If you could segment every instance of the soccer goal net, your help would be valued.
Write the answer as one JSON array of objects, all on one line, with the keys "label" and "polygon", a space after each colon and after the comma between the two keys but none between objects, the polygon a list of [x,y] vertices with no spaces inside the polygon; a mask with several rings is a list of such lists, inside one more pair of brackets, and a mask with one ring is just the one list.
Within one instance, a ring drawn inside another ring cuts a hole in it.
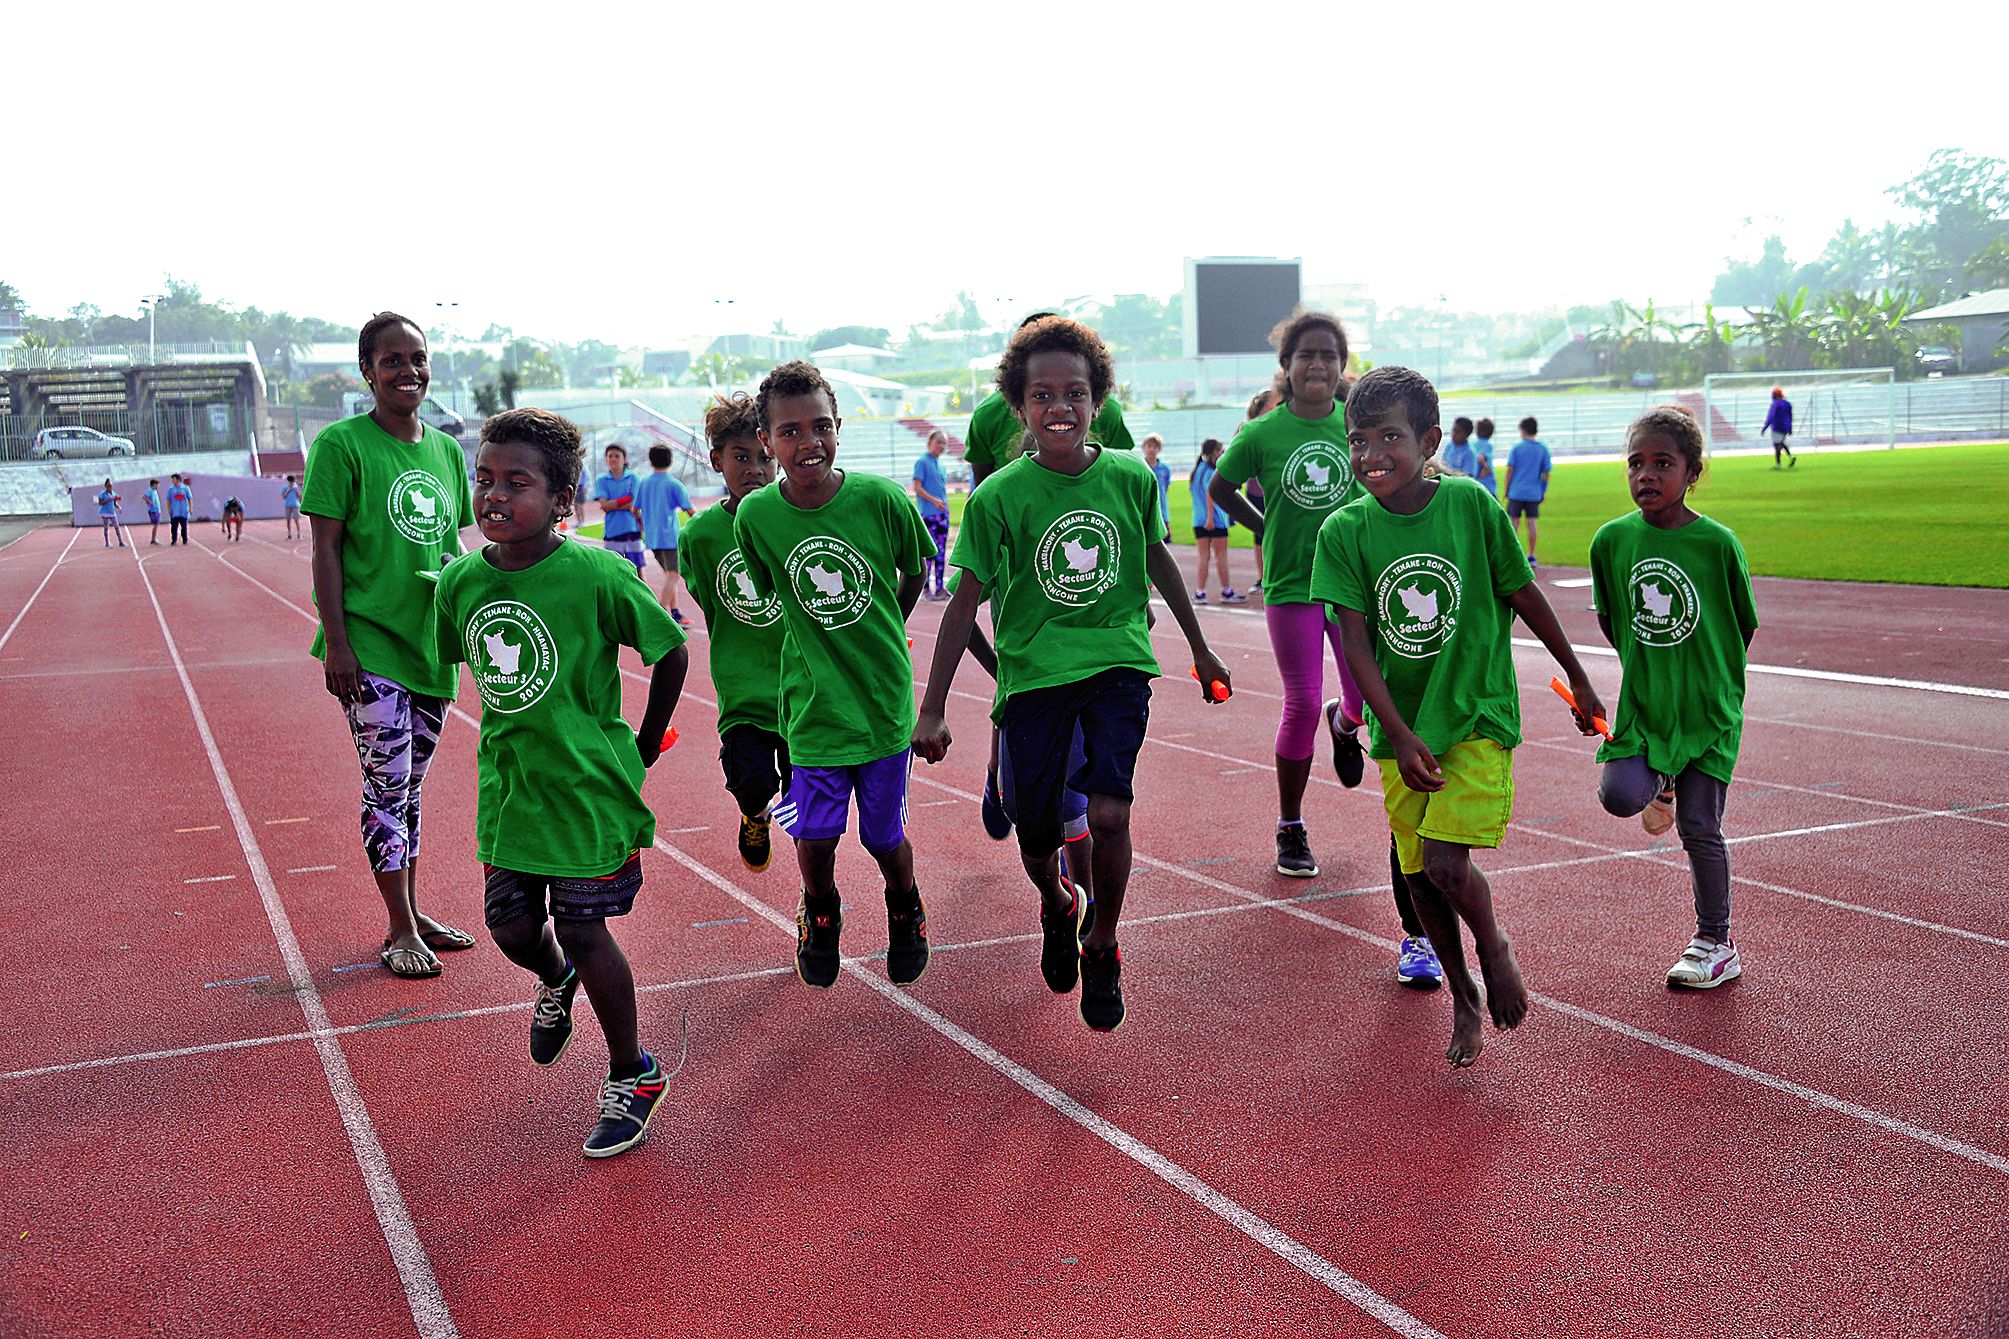
[{"label": "soccer goal net", "polygon": [[1796,448],[1848,444],[1895,444],[1898,400],[1892,367],[1844,370],[1808,370],[1709,374],[1704,380],[1704,424],[1709,450],[1770,446],[1770,435],[1763,430],[1774,387],[1781,390],[1792,406],[1792,427],[1789,444]]}]

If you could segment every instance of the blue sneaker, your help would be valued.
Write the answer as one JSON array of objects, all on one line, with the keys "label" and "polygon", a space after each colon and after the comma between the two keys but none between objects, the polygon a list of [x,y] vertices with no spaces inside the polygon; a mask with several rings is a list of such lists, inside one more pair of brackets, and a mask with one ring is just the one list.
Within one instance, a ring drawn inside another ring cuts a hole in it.
[{"label": "blue sneaker", "polygon": [[666,1090],[667,1079],[654,1057],[645,1055],[649,1065],[642,1074],[633,1078],[618,1080],[610,1076],[603,1081],[599,1102],[600,1116],[581,1149],[590,1158],[611,1157],[636,1146],[644,1140],[649,1119]]},{"label": "blue sneaker", "polygon": [[1004,808],[996,772],[987,772],[982,802],[982,821],[987,834],[995,841],[1005,841],[1013,832],[1013,822]]},{"label": "blue sneaker", "polygon": [[1399,984],[1417,990],[1435,990],[1442,982],[1444,973],[1428,937],[1410,936],[1404,939],[1400,947],[1396,975]]}]

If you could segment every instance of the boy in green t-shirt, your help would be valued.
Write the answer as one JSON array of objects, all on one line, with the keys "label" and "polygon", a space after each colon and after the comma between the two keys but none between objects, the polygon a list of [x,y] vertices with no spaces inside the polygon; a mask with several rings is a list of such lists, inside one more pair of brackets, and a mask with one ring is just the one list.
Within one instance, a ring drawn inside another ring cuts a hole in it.
[{"label": "boy in green t-shirt", "polygon": [[[658,758],[687,670],[685,638],[632,564],[617,554],[566,540],[554,528],[571,511],[582,458],[579,430],[558,415],[527,407],[492,417],[483,427],[474,491],[476,520],[489,545],[440,574],[432,617],[433,654],[445,667],[466,660],[482,698],[477,849],[485,868],[485,921],[505,956],[538,976],[530,1030],[530,1056],[540,1065],[556,1064],[570,1044],[574,995],[583,983],[609,1045],[610,1067],[599,1098],[599,1117],[582,1149],[590,1157],[611,1157],[640,1143],[669,1076],[639,1043],[634,975],[606,920],[629,913],[642,883],[641,849],[654,842],[655,819],[640,795],[645,769]],[[630,731],[621,714],[619,649],[630,645],[654,668],[640,732]]]},{"label": "boy in green t-shirt", "polygon": [[[951,742],[944,714],[951,685],[987,590],[995,590],[996,661],[1004,755],[1010,763],[1005,799],[1019,833],[1022,862],[1041,898],[1042,974],[1057,994],[1081,984],[1080,1014],[1091,1029],[1114,1030],[1124,1019],[1117,931],[1132,860],[1129,823],[1136,760],[1147,726],[1151,679],[1160,672],[1150,644],[1146,610],[1155,584],[1187,638],[1201,684],[1228,686],[1229,672],[1207,645],[1166,538],[1156,477],[1137,455],[1091,444],[1090,423],[1114,381],[1111,359],[1098,335],[1077,322],[1055,315],[1020,328],[1000,361],[997,383],[1037,446],[972,493],[952,560],[962,577],[943,617],[926,695],[913,736],[915,750],[931,763],[942,760]],[[1062,873],[1063,808],[1068,790],[1086,795],[1096,915],[1083,935],[1084,897]]]},{"label": "boy in green t-shirt", "polygon": [[706,410],[705,427],[712,465],[724,479],[728,496],[686,523],[681,532],[679,565],[691,595],[703,614],[710,642],[709,664],[718,703],[719,754],[727,788],[743,814],[737,847],[744,863],[755,873],[766,870],[771,856],[771,801],[790,786],[791,766],[787,743],[779,732],[777,707],[783,634],[781,607],[772,595],[756,595],[733,527],[740,502],[775,479],[775,457],[759,440],[757,405],[744,393],[718,397]]},{"label": "boy in green t-shirt", "polygon": [[886,478],[836,469],[840,424],[834,392],[815,366],[800,360],[779,366],[761,382],[756,396],[760,441],[774,453],[785,477],[740,501],[734,530],[756,598],[778,599],[784,628],[779,674],[778,718],[791,760],[791,784],[774,817],[793,839],[804,886],[798,913],[797,973],[806,984],[827,989],[838,975],[842,912],[833,863],[856,794],[860,841],[885,876],[889,937],[886,974],[897,985],[916,983],[928,964],[927,927],[905,826],[914,711],[911,659],[905,625],[936,547],[907,494]]},{"label": "boy in green t-shirt", "polygon": [[1471,1065],[1483,1047],[1479,992],[1464,961],[1459,921],[1471,927],[1493,1022],[1500,1028],[1516,1027],[1528,1011],[1528,995],[1508,941],[1497,925],[1487,880],[1469,858],[1473,847],[1497,848],[1512,811],[1512,749],[1520,743],[1519,700],[1509,637],[1517,614],[1567,672],[1585,734],[1604,711],[1498,506],[1470,479],[1427,476],[1423,467],[1441,443],[1436,391],[1411,369],[1384,365],[1362,376],[1348,398],[1347,426],[1352,468],[1369,494],[1337,510],[1320,528],[1311,594],[1335,610],[1347,659],[1373,718],[1370,754],[1380,762],[1385,804],[1403,872],[1451,988],[1455,1018],[1447,1058],[1455,1066]]}]

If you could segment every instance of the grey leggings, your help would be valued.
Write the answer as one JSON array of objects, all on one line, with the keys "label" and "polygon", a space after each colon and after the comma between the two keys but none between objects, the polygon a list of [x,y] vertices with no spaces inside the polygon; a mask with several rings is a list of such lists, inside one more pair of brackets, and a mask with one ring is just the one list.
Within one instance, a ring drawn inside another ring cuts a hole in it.
[{"label": "grey leggings", "polygon": [[[1727,794],[1727,784],[1691,766],[1674,779],[1677,830],[1690,860],[1698,936],[1725,942],[1730,939],[1731,892],[1728,853],[1720,831]],[[1667,783],[1667,778],[1651,770],[1643,756],[1608,761],[1601,770],[1599,797],[1605,809],[1616,817],[1638,816]]]}]

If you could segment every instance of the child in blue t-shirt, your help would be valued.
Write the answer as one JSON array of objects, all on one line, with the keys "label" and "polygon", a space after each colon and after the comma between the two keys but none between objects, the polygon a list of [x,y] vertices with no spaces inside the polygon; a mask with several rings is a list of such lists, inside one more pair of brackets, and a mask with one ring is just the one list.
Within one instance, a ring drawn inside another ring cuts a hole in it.
[{"label": "child in blue t-shirt", "polygon": [[616,444],[607,446],[604,453],[607,470],[595,479],[592,494],[603,517],[603,547],[619,554],[634,565],[639,574],[646,570],[640,512],[635,501],[637,478],[626,469],[627,454],[624,448]]},{"label": "child in blue t-shirt", "polygon": [[1496,426],[1491,418],[1480,418],[1475,425],[1475,433],[1470,444],[1474,459],[1474,479],[1497,498],[1498,480],[1493,468],[1493,452],[1492,439]]},{"label": "child in blue t-shirt", "polygon": [[1246,603],[1247,597],[1236,592],[1230,583],[1227,555],[1230,518],[1209,496],[1209,486],[1216,473],[1224,445],[1217,439],[1209,438],[1203,441],[1189,480],[1193,514],[1192,523],[1197,552],[1195,604],[1206,604],[1206,574],[1211,556],[1216,564],[1221,603],[1229,604]]},{"label": "child in blue t-shirt", "polygon": [[121,498],[112,488],[112,482],[109,478],[104,481],[103,488],[96,496],[105,548],[111,547],[112,536],[117,534],[119,547],[125,549],[126,545],[118,519]]},{"label": "child in blue t-shirt", "polygon": [[170,475],[171,484],[166,496],[167,500],[170,526],[170,547],[179,542],[185,545],[189,542],[188,525],[192,500],[192,491],[178,472]]},{"label": "child in blue t-shirt", "polygon": [[664,575],[659,597],[679,627],[688,627],[688,621],[679,608],[680,577],[677,551],[680,531],[680,518],[689,519],[695,515],[687,490],[670,472],[673,456],[669,446],[657,444],[648,448],[652,474],[639,480],[634,489],[634,499],[642,528],[642,537]]},{"label": "child in blue t-shirt", "polygon": [[301,516],[302,491],[294,476],[288,474],[285,478],[285,488],[282,493],[282,503],[286,525],[286,538],[291,539],[299,539],[304,537]]},{"label": "child in blue t-shirt", "polygon": [[1160,460],[1164,442],[1160,435],[1154,433],[1146,435],[1140,444],[1143,457],[1151,469],[1158,482],[1162,522],[1170,534],[1169,490],[1172,480],[1171,468]]},{"label": "child in blue t-shirt", "polygon": [[143,500],[147,508],[151,531],[150,544],[158,545],[157,533],[161,515],[161,498],[158,488],[159,479],[149,479],[147,488],[143,494]]},{"label": "child in blue t-shirt", "polygon": [[1521,419],[1519,426],[1521,437],[1510,453],[1505,472],[1506,504],[1508,516],[1518,534],[1521,518],[1525,516],[1527,524],[1526,554],[1531,566],[1536,562],[1537,522],[1540,505],[1545,497],[1551,466],[1550,450],[1537,438],[1538,422],[1531,416]]},{"label": "child in blue t-shirt", "polygon": [[940,459],[947,446],[947,435],[942,429],[933,429],[928,436],[925,451],[915,462],[912,478],[912,488],[923,523],[935,545],[935,555],[929,559],[924,577],[923,598],[938,601],[950,598],[945,586],[947,549],[950,524],[947,481]]}]

